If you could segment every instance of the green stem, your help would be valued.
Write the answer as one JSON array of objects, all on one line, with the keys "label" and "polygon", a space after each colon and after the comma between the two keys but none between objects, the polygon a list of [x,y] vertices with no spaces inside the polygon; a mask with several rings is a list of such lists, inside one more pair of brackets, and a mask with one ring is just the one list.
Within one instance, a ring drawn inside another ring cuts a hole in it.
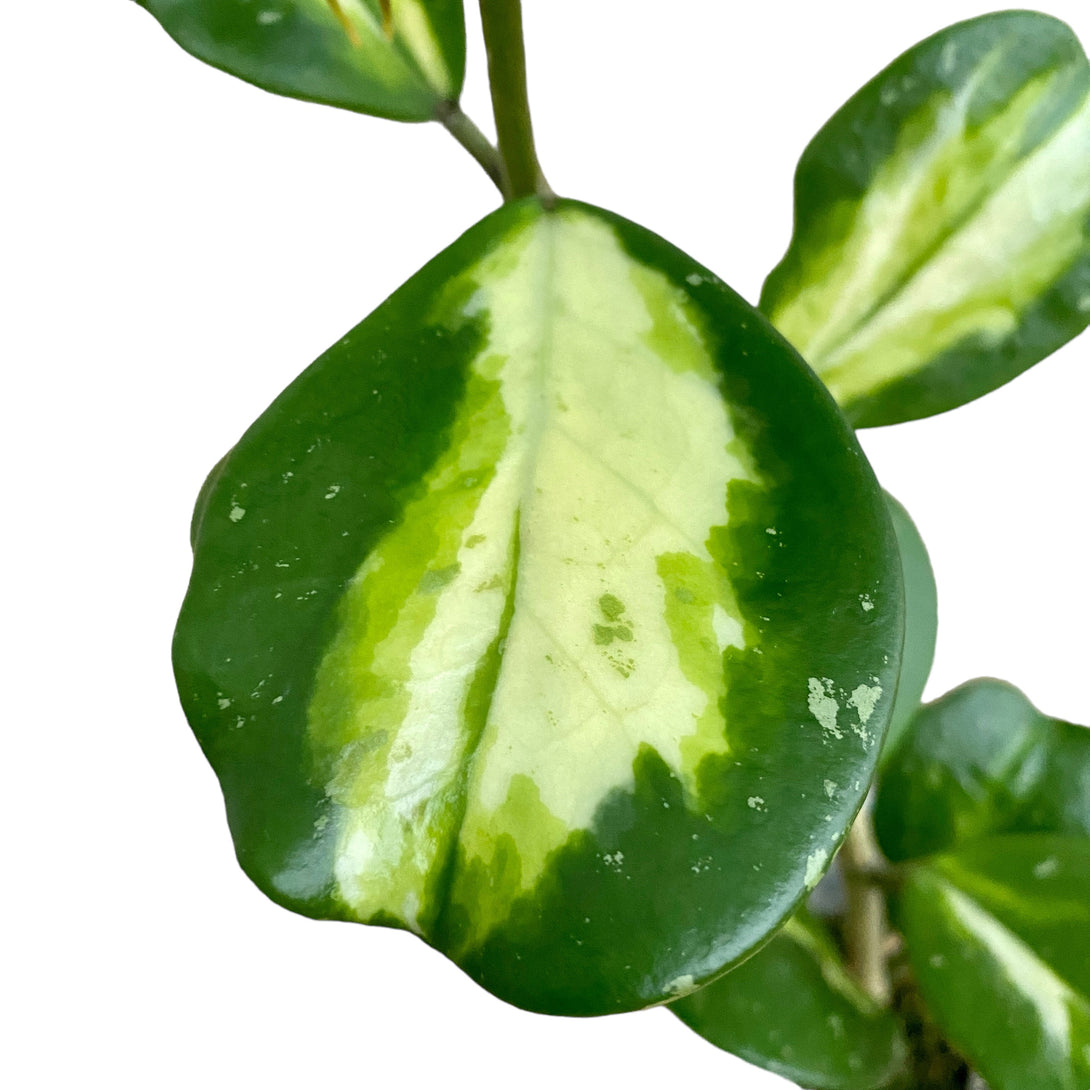
[{"label": "green stem", "polygon": [[868,995],[882,1006],[889,1006],[892,992],[887,960],[888,927],[884,890],[865,876],[881,870],[884,862],[876,843],[869,811],[864,807],[857,816],[841,849],[847,896],[844,937],[850,970]]},{"label": "green stem", "polygon": [[488,62],[489,80],[497,133],[498,148],[503,170],[503,193],[508,201],[535,194],[547,198],[553,195],[544,179],[536,156],[529,110],[520,0],[480,0],[480,9]]},{"label": "green stem", "polygon": [[480,165],[502,194],[506,196],[504,187],[503,168],[499,153],[477,126],[461,109],[457,102],[445,102],[440,105],[436,118]]}]

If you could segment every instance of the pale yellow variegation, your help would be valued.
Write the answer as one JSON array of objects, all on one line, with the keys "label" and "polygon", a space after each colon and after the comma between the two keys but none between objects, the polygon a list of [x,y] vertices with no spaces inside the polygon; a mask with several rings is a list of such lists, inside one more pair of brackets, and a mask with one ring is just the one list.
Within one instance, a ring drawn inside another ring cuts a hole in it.
[{"label": "pale yellow variegation", "polygon": [[[800,266],[766,307],[771,321],[798,348],[844,407],[924,368],[947,351],[969,341],[988,347],[1016,333],[1030,307],[1088,251],[1086,223],[1090,217],[1090,96],[1083,96],[1042,139],[1037,130],[1070,85],[1069,70],[1049,70],[1026,83],[1000,108],[978,123],[973,117],[983,90],[1018,42],[1009,41],[986,55],[956,92],[939,88],[899,129],[893,147],[858,200],[829,205],[812,235],[823,243],[800,252]],[[892,107],[916,77],[906,76],[883,85],[880,105]],[[949,40],[942,54],[942,66],[952,69],[957,60],[957,41]],[[1078,303],[1090,313],[1090,295]]]},{"label": "pale yellow variegation", "polygon": [[478,321],[488,332],[474,359],[448,445],[394,526],[357,573],[342,604],[339,632],[323,660],[309,714],[311,736],[340,830],[334,867],[339,896],[359,919],[386,913],[413,929],[452,850],[490,866],[504,836],[517,843],[519,870],[474,907],[474,925],[481,933],[502,916],[512,895],[532,887],[550,853],[591,822],[598,806],[616,788],[630,788],[639,748],[653,748],[694,794],[696,766],[705,755],[729,751],[719,703],[725,697],[722,651],[747,644],[733,592],[707,548],[710,530],[725,525],[728,482],[758,479],[732,426],[701,326],[683,291],[624,252],[611,227],[575,209],[534,217],[451,285],[432,320],[448,325]]},{"label": "pale yellow variegation", "polygon": [[[380,15],[364,0],[299,0],[315,18],[334,21],[344,33],[351,48],[351,54],[356,63],[370,74],[392,87],[418,80],[394,45]],[[417,0],[390,0],[390,29],[410,55],[429,86],[441,97],[453,97],[457,90],[454,77],[447,66],[438,40],[424,4]]]}]

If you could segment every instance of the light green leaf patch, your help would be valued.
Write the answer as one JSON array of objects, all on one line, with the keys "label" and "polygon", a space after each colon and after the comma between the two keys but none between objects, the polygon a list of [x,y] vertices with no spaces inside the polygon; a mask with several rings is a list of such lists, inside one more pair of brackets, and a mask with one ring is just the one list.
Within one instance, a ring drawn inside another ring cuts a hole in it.
[{"label": "light green leaf patch", "polygon": [[306,912],[412,929],[498,995],[532,1009],[580,1015],[637,1008],[686,992],[754,949],[818,880],[866,791],[894,696],[903,626],[901,570],[886,507],[851,430],[821,384],[750,306],[662,239],[606,213],[567,201],[548,209],[533,201],[507,206],[461,238],[299,378],[252,428],[204,490],[194,524],[195,572],[176,638],[175,662],[188,716],[221,777],[241,860],[272,896]]},{"label": "light green leaf patch", "polygon": [[672,1011],[693,1030],[718,1047],[807,1087],[823,1090],[876,1090],[889,1085],[903,1072],[906,1050],[895,1016],[872,1002],[851,978],[825,926],[805,912],[798,913],[759,952],[719,979],[669,1006]]},{"label": "light green leaf patch", "polygon": [[857,427],[889,424],[941,412],[980,396],[1011,379],[1084,329],[1090,320],[1090,69],[1079,43],[1063,23],[1032,12],[1002,12],[955,25],[908,51],[849,100],[818,133],[801,158],[795,184],[795,232],[788,252],[764,285],[760,308],[812,364]]},{"label": "light green leaf patch", "polygon": [[904,579],[906,607],[904,652],[894,708],[881,759],[884,765],[900,744],[918,711],[934,659],[938,622],[937,590],[933,571],[925,545],[914,523],[905,508],[887,492],[886,500],[897,539]]},{"label": "light green leaf patch", "polygon": [[923,995],[941,1028],[995,1090],[1078,1090],[1090,1084],[1090,907],[1090,841],[1038,834],[987,839],[911,867],[900,900],[900,917],[908,953]]},{"label": "light green leaf patch", "polygon": [[405,121],[432,120],[441,104],[458,98],[464,74],[465,37],[461,0],[390,0],[387,16],[379,0],[138,0],[182,47],[201,60],[275,93]]}]

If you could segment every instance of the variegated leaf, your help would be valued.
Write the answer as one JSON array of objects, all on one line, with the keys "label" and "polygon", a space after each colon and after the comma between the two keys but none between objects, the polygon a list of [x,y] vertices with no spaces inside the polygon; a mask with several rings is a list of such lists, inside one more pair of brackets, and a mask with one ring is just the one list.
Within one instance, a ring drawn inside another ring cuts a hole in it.
[{"label": "variegated leaf", "polygon": [[876,829],[884,852],[895,861],[942,851],[970,839],[1002,832],[1054,832],[1090,837],[1090,729],[1042,715],[1014,686],[992,679],[979,679],[963,685],[920,710],[900,749],[892,755],[879,780],[875,811]]},{"label": "variegated leaf", "polygon": [[911,867],[899,901],[899,915],[911,964],[928,1007],[944,1032],[995,1090],[1081,1090],[1090,1085],[1090,840],[1038,835],[986,839]]},{"label": "variegated leaf", "polygon": [[718,1047],[813,1090],[881,1090],[903,1074],[906,1051],[897,1020],[890,1011],[877,1006],[851,978],[825,926],[804,911],[791,918],[765,947],[721,978],[671,1005],[671,1010],[693,1030]]},{"label": "variegated leaf", "polygon": [[195,569],[176,635],[175,666],[186,712],[221,779],[241,863],[271,896],[304,912],[413,929],[498,995],[530,1009],[585,1014],[636,1008],[686,992],[753,950],[819,878],[866,791],[894,694],[903,621],[900,564],[882,496],[851,430],[818,380],[754,310],[688,257],[634,225],[582,205],[509,204],[466,234],[302,375],[256,423],[216,471],[194,516]]},{"label": "variegated leaf", "polygon": [[404,121],[432,120],[441,103],[458,99],[464,75],[465,35],[461,0],[391,0],[387,6],[376,0],[138,0],[185,50],[210,64],[275,93]]},{"label": "variegated leaf", "polygon": [[1062,22],[1031,12],[1002,12],[955,25],[909,50],[846,103],[819,132],[801,157],[795,181],[795,232],[787,254],[765,283],[760,308],[818,372],[857,427],[889,424],[946,411],[1005,383],[1082,331],[1090,320],[1090,66],[1076,38]]}]

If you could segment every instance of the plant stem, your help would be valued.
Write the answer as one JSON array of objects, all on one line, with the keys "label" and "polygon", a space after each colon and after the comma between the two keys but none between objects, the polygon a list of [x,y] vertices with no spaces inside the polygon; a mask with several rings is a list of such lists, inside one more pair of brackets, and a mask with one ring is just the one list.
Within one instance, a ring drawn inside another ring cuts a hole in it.
[{"label": "plant stem", "polygon": [[497,133],[499,156],[502,163],[504,196],[508,201],[535,194],[547,198],[553,195],[544,179],[537,159],[530,118],[520,0],[480,0],[480,10],[487,55],[490,87]]},{"label": "plant stem", "polygon": [[499,153],[477,126],[461,109],[457,102],[443,102],[437,112],[436,118],[480,165],[499,190],[501,194],[505,196],[503,168]]},{"label": "plant stem", "polygon": [[859,984],[870,997],[883,1006],[889,1006],[892,992],[887,962],[888,931],[884,891],[867,876],[882,869],[883,860],[876,843],[869,811],[864,807],[857,816],[841,849],[847,893],[847,907],[844,937],[849,967]]}]

